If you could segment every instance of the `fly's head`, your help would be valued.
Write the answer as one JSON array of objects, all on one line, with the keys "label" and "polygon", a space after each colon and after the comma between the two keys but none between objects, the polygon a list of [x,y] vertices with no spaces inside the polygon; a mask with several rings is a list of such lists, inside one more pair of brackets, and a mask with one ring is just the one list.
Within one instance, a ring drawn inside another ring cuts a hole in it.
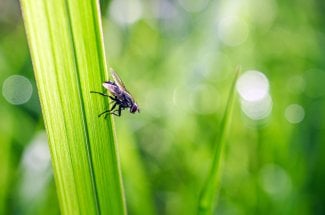
[{"label": "fly's head", "polygon": [[135,102],[131,105],[130,110],[130,112],[133,113],[137,112],[136,111],[140,112],[140,110],[137,104]]}]

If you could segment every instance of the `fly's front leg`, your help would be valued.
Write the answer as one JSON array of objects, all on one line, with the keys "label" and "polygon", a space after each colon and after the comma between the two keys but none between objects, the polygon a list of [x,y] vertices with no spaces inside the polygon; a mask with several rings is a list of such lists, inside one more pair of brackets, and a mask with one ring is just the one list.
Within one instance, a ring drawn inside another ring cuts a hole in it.
[{"label": "fly's front leg", "polygon": [[[117,105],[120,105],[116,102],[115,102],[112,107],[109,111],[106,111],[110,114],[113,114],[116,115],[114,114],[116,110],[114,110]],[[104,118],[106,119],[108,115],[107,113]]]},{"label": "fly's front leg", "polygon": [[[116,110],[110,113],[120,117],[121,116],[121,112],[124,108],[121,106],[119,106],[118,110]],[[117,113],[116,114],[116,112],[117,112]]]},{"label": "fly's front leg", "polygon": [[[101,117],[103,114],[111,112],[109,111],[111,110],[107,110],[103,112],[98,115],[98,117]],[[107,116],[103,117],[106,118],[106,117]]]},{"label": "fly's front leg", "polygon": [[116,116],[121,116],[117,114],[119,113],[117,113],[114,111],[115,112],[110,112],[110,114],[112,114]]},{"label": "fly's front leg", "polygon": [[[117,104],[116,101],[110,110],[107,110],[99,114],[98,117],[100,117],[104,114],[107,113],[111,113],[114,109],[116,106]],[[108,116],[106,115],[104,118],[105,118]]]},{"label": "fly's front leg", "polygon": [[122,106],[119,106],[118,112],[118,116],[121,116]]}]

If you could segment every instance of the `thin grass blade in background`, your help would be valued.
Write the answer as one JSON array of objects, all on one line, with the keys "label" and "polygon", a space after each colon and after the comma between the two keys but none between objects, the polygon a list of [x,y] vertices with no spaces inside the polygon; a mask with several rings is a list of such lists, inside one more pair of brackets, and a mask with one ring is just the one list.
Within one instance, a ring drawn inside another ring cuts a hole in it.
[{"label": "thin grass blade in background", "polygon": [[98,119],[97,115],[107,107],[107,100],[90,94],[90,90],[101,91],[101,83],[106,79],[107,71],[104,53],[98,1],[92,0],[87,1],[79,0],[57,0],[53,1],[35,0],[21,0],[21,6],[33,64],[45,125],[47,131],[60,207],[63,214],[124,214],[125,210],[119,165],[114,138],[114,133],[111,120]]},{"label": "thin grass blade in background", "polygon": [[221,122],[220,129],[220,135],[217,139],[215,144],[216,144],[214,151],[214,155],[209,174],[207,179],[201,192],[199,201],[198,210],[198,214],[203,215],[213,214],[213,206],[215,205],[215,201],[219,185],[220,164],[222,160],[223,154],[222,156],[224,146],[227,139],[227,135],[230,125],[235,93],[235,88],[236,82],[241,68],[238,67],[235,74],[230,90],[227,103],[225,112]]}]

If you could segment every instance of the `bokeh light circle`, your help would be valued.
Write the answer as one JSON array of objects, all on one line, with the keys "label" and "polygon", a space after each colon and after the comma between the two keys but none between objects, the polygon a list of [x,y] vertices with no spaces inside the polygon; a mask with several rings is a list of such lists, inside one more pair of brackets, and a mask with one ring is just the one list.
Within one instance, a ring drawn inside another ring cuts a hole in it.
[{"label": "bokeh light circle", "polygon": [[236,84],[236,90],[240,96],[241,104],[241,108],[244,113],[248,117],[253,120],[261,120],[267,118],[271,113],[273,104],[272,99],[269,93],[269,82],[266,76],[262,73],[258,71],[253,70],[249,70],[242,74],[239,78]]},{"label": "bokeh light circle", "polygon": [[284,114],[286,119],[287,119],[289,123],[295,124],[299,123],[304,119],[305,113],[304,108],[300,105],[296,104],[292,104],[288,106],[287,107]]},{"label": "bokeh light circle", "polygon": [[237,17],[231,16],[227,17],[222,18],[218,25],[218,36],[221,41],[225,44],[229,46],[237,46],[245,42],[248,37],[249,32],[249,28],[247,23]]},{"label": "bokeh light circle", "polygon": [[282,167],[275,164],[267,164],[261,169],[260,176],[260,183],[264,191],[273,197],[278,198],[282,198],[287,196],[291,189],[292,185],[291,179],[290,178],[288,174]]},{"label": "bokeh light circle", "polygon": [[241,100],[241,106],[242,110],[245,114],[247,116],[251,119],[254,120],[261,120],[266,118],[271,114],[273,105],[272,99],[269,95],[258,101],[251,102],[243,100]]},{"label": "bokeh light circle", "polygon": [[47,142],[47,136],[45,131],[42,131],[36,135],[31,144],[29,144],[25,151],[23,155],[22,164],[24,167],[30,171],[35,172],[41,171],[42,172],[49,167],[50,161],[50,154]]},{"label": "bokeh light circle", "polygon": [[252,70],[250,70],[241,75],[237,82],[236,88],[242,99],[253,102],[258,101],[262,99],[268,95],[269,91],[269,84],[268,80],[264,74],[258,71]]},{"label": "bokeh light circle", "polygon": [[140,1],[138,0],[113,0],[111,3],[110,10],[110,14],[114,20],[118,22],[120,24],[130,24],[134,23],[141,18],[142,14],[142,5]]},{"label": "bokeh light circle", "polygon": [[33,89],[32,85],[30,81],[30,80],[23,76],[19,75],[13,75],[9,77],[3,82],[2,93],[5,99],[11,104],[16,105],[20,105],[25,103],[28,102],[32,95]]}]

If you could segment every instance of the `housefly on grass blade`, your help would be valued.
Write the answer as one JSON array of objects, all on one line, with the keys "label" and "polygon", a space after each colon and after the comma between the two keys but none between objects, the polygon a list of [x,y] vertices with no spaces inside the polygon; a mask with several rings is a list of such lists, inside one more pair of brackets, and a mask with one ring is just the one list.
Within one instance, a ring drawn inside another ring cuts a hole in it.
[{"label": "housefly on grass blade", "polygon": [[103,96],[108,97],[113,101],[113,103],[112,107],[108,110],[106,110],[98,115],[98,117],[99,117],[105,114],[105,118],[106,118],[108,114],[113,114],[117,116],[121,116],[122,109],[123,110],[128,108],[130,109],[130,113],[140,112],[140,110],[134,99],[130,93],[129,93],[125,87],[125,86],[120,78],[115,71],[111,69],[111,73],[114,81],[107,81],[102,84],[104,88],[105,88],[109,91],[111,95],[108,95],[100,92],[92,91],[91,92],[91,93],[95,93]]}]

